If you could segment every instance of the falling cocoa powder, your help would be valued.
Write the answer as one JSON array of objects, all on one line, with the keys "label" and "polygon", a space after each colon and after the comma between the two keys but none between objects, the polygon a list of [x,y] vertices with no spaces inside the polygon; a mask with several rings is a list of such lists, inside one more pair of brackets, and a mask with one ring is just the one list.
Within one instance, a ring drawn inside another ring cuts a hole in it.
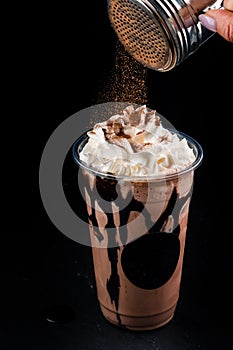
[{"label": "falling cocoa powder", "polygon": [[125,49],[118,40],[115,45],[115,64],[107,78],[102,83],[100,87],[100,91],[97,97],[97,103],[112,102],[126,102],[138,104],[138,105],[147,104],[147,88],[146,84],[147,72],[147,68],[142,65],[133,58]]}]

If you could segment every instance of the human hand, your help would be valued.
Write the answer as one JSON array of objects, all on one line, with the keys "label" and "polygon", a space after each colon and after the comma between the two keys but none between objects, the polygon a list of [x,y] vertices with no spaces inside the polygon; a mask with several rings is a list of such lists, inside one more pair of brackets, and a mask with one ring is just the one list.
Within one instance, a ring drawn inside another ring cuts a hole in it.
[{"label": "human hand", "polygon": [[205,27],[211,31],[216,32],[226,40],[233,43],[233,0],[224,0],[223,3],[223,9],[214,9],[208,11],[204,14],[199,15],[199,20],[202,24]]}]

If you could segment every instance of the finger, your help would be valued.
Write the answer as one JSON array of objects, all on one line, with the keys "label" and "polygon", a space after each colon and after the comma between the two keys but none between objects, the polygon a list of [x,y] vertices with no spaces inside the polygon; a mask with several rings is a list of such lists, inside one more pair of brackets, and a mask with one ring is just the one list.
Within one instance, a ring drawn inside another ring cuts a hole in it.
[{"label": "finger", "polygon": [[212,31],[216,32],[220,35],[226,40],[230,42],[233,42],[233,12],[223,9],[220,9],[216,10],[210,10],[205,13],[205,15],[200,15],[199,18],[200,22],[208,29]]},{"label": "finger", "polygon": [[233,0],[224,0],[223,3],[224,8],[230,11],[233,11]]}]

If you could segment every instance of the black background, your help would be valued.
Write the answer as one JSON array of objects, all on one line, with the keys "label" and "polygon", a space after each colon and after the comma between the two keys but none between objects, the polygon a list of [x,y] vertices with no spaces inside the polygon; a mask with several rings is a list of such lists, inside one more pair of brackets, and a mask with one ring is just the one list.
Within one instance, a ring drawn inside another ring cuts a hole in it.
[{"label": "black background", "polygon": [[[119,330],[107,323],[100,313],[97,301],[90,248],[74,242],[58,231],[46,214],[40,198],[38,176],[41,155],[48,138],[59,124],[74,113],[99,102],[108,102],[107,98],[100,101],[99,94],[104,82],[111,73],[114,66],[116,37],[109,23],[105,1],[89,1],[75,6],[61,5],[27,8],[27,13],[8,12],[9,20],[5,33],[14,25],[14,29],[6,38],[5,62],[1,69],[6,76],[4,90],[9,99],[4,117],[4,129],[3,161],[2,200],[3,204],[1,258],[0,350],[23,350],[124,349],[190,350],[195,349],[232,349],[233,320],[232,315],[232,222],[231,218],[232,172],[230,168],[232,159],[232,132],[230,124],[232,117],[233,46],[216,34],[195,53],[174,70],[164,73],[147,70],[148,106],[155,109],[164,116],[178,129],[194,137],[204,148],[204,161],[196,172],[194,190],[191,205],[180,297],[175,317],[167,326],[155,331],[137,333]],[[56,305],[64,305],[73,309],[74,317],[69,322],[52,323],[47,320],[50,308]],[[68,155],[65,165],[65,178],[67,190],[71,196],[76,172],[76,168]]]}]

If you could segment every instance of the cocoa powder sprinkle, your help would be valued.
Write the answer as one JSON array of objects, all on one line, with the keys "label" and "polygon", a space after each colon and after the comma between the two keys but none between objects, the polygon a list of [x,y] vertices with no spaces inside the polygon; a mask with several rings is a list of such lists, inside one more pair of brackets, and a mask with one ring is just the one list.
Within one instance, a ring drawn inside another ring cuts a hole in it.
[{"label": "cocoa powder sprinkle", "polygon": [[126,102],[138,104],[138,105],[147,104],[147,88],[146,84],[147,72],[147,68],[142,65],[131,56],[125,49],[118,40],[115,45],[115,51],[116,55],[114,65],[111,72],[108,76],[106,80],[102,82],[98,95],[97,99],[97,103],[112,102]]}]

